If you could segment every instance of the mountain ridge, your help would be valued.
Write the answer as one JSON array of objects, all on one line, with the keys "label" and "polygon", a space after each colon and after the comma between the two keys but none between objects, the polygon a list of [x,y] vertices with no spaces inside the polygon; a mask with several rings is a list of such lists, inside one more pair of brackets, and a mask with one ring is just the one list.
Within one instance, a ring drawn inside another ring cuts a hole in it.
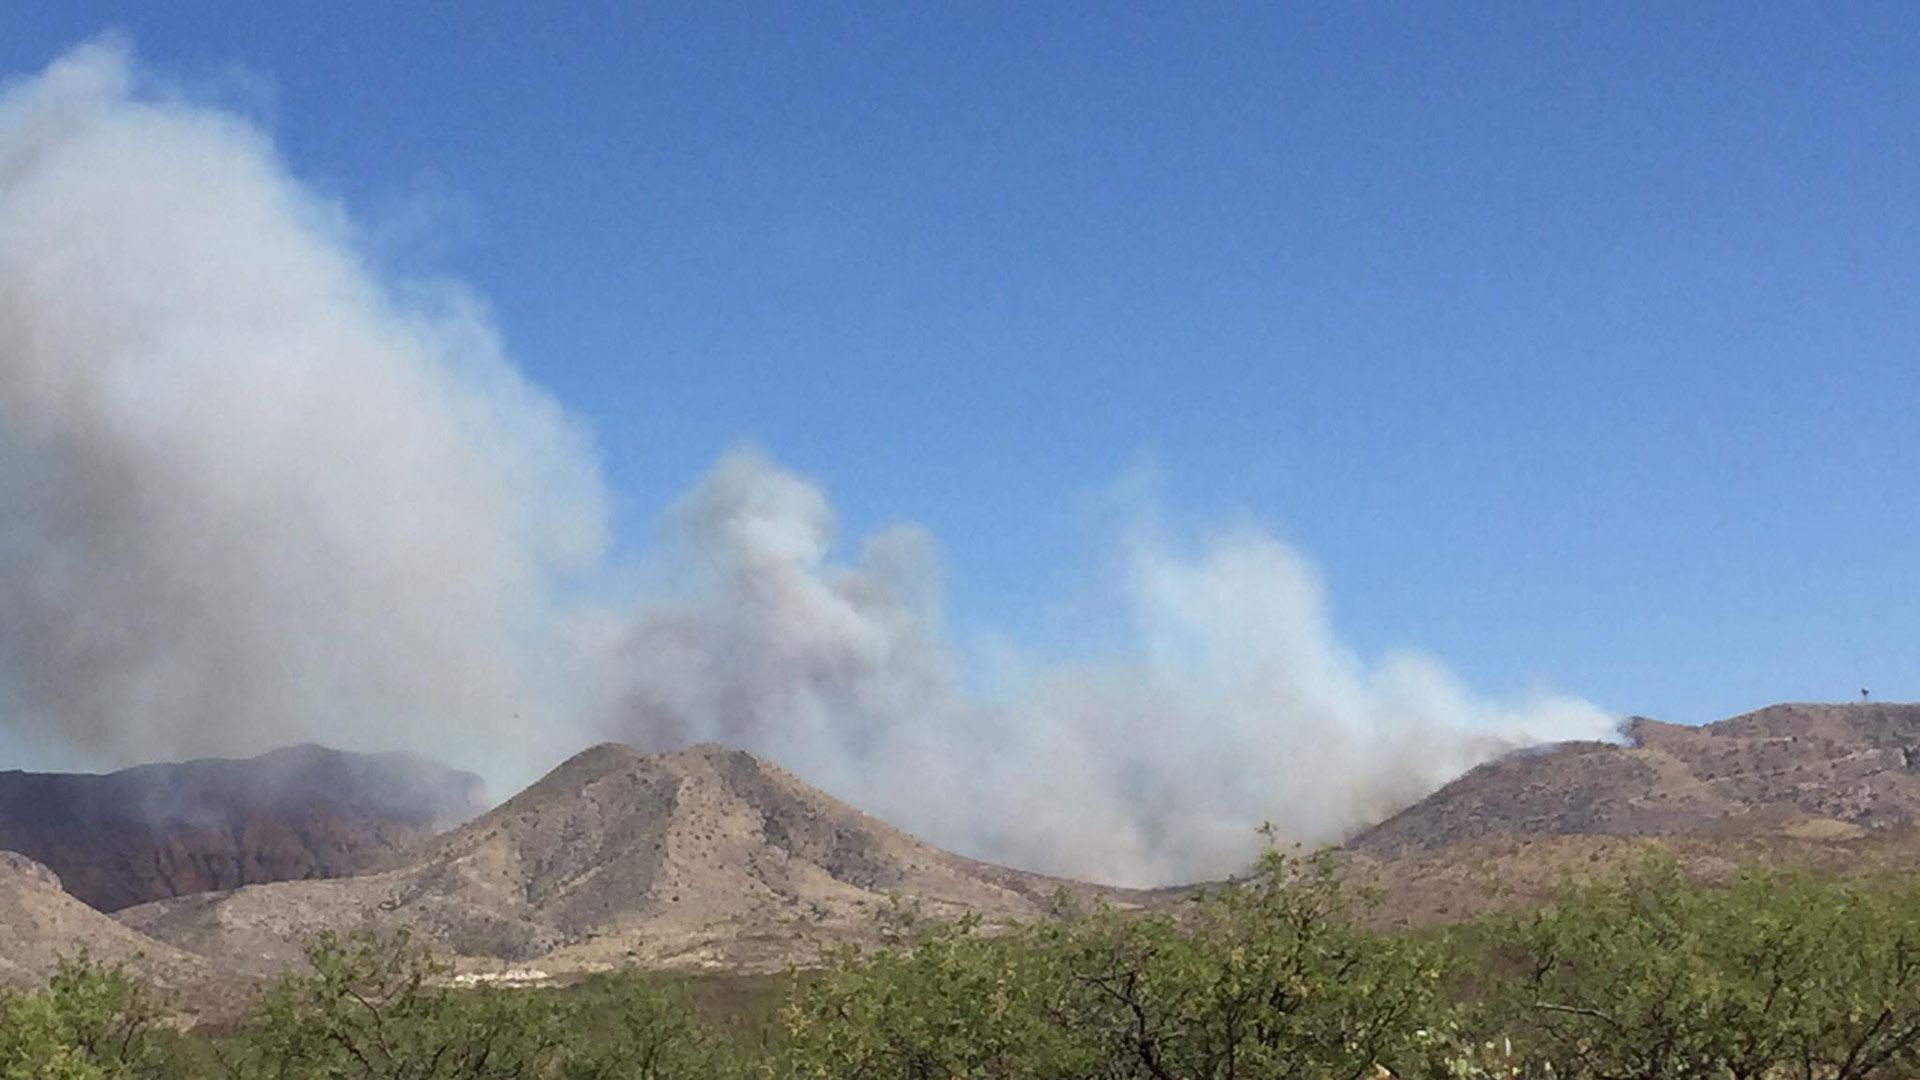
[{"label": "mountain ridge", "polygon": [[485,809],[484,786],[477,777],[408,753],[357,754],[304,743],[249,758],[211,758],[141,765],[109,773],[0,772],[0,849],[19,852],[55,871],[68,892],[99,910],[110,911],[173,896],[276,880],[344,876],[375,867],[411,845]]},{"label": "mountain ridge", "polygon": [[615,743],[583,750],[495,809],[422,847],[407,865],[353,878],[268,884],[147,904],[119,913],[124,924],[212,959],[256,969],[292,959],[288,944],[315,930],[407,925],[470,962],[534,963],[556,970],[588,970],[632,961],[665,967],[775,968],[813,956],[821,946],[870,940],[877,931],[875,915],[896,897],[907,897],[934,914],[974,913],[993,921],[1044,916],[1057,889],[1124,900],[1124,893],[978,862],[933,847],[807,785],[790,773],[749,753],[708,744],[652,755]]},{"label": "mountain ridge", "polygon": [[1451,845],[1509,835],[1659,836],[1816,828],[1869,830],[1920,825],[1920,705],[1896,703],[1783,703],[1694,728],[1634,716],[1622,726],[1622,743],[1570,742],[1510,754],[1478,766],[1422,800],[1356,835],[1346,847],[1376,857],[1434,853]]},{"label": "mountain ridge", "polygon": [[1717,879],[1755,861],[1792,866],[1823,874],[1859,874],[1911,866],[1920,860],[1920,705],[1901,703],[1783,703],[1694,728],[1636,716],[1623,724],[1620,743],[1563,743],[1516,752],[1483,764],[1351,839],[1342,850],[1380,892],[1382,921],[1414,925],[1451,921],[1490,908],[1522,907],[1549,899],[1560,880],[1609,873],[1651,852],[1662,852],[1698,878]]}]

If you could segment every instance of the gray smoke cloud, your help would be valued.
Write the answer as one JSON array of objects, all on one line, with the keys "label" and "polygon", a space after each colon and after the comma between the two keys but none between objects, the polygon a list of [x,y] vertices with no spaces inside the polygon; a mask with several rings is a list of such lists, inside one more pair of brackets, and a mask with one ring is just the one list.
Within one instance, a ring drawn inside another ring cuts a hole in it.
[{"label": "gray smoke cloud", "polygon": [[0,97],[0,715],[18,735],[57,741],[109,764],[183,754],[250,752],[309,738],[350,746],[384,744],[443,755],[465,743],[496,746],[552,724],[513,725],[513,715],[552,711],[554,583],[596,562],[604,530],[598,481],[584,435],[506,362],[479,306],[452,286],[389,287],[359,258],[349,218],[288,176],[261,132],[231,114],[144,87],[121,46],[104,42],[83,47]]},{"label": "gray smoke cloud", "polygon": [[664,519],[676,577],[691,584],[687,595],[646,609],[622,631],[614,650],[626,690],[612,714],[611,734],[649,747],[713,740],[760,751],[871,812],[937,842],[1028,867],[1113,882],[1156,884],[1229,873],[1244,865],[1262,822],[1303,843],[1331,841],[1416,799],[1475,764],[1517,746],[1566,738],[1607,738],[1615,723],[1589,703],[1549,694],[1501,702],[1473,694],[1433,657],[1397,653],[1370,665],[1343,645],[1331,625],[1318,573],[1294,548],[1256,529],[1225,532],[1189,552],[1145,538],[1129,542],[1120,589],[1130,618],[1126,658],[1093,665],[1047,664],[992,703],[969,699],[942,626],[938,564],[931,537],[909,525],[868,536],[849,565],[834,564],[834,513],[819,486],[749,449],[729,453]]},{"label": "gray smoke cloud", "polygon": [[605,498],[587,434],[509,362],[482,306],[451,283],[392,282],[361,254],[364,238],[348,214],[289,176],[265,134],[240,116],[145,82],[121,46],[89,44],[0,94],[0,735],[108,764],[193,755],[250,753],[311,739],[350,749],[410,749],[481,771],[503,791],[596,738],[619,737],[654,749],[711,739],[762,752],[839,796],[938,843],[1032,868],[1135,884],[1226,874],[1244,864],[1263,820],[1304,841],[1332,840],[1514,744],[1611,732],[1609,717],[1571,698],[1493,701],[1468,691],[1435,659],[1407,654],[1367,662],[1339,642],[1314,569],[1287,544],[1256,530],[1229,531],[1191,549],[1130,536],[1117,589],[1131,618],[1119,657],[1095,665],[1025,657],[1030,674],[987,698],[966,692],[965,664],[946,636],[937,545],[912,525],[877,532],[840,560],[832,506],[820,486],[750,449],[730,452],[662,517],[656,589],[630,603],[588,610],[562,597],[605,593],[626,574],[605,564]]}]

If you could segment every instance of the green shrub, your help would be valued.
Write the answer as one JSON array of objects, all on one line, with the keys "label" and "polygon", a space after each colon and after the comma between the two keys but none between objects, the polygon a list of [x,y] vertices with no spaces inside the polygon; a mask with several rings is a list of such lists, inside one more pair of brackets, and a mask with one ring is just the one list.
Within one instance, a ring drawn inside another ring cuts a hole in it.
[{"label": "green shrub", "polygon": [[1911,1074],[1920,1059],[1920,895],[1912,885],[1823,879],[1781,870],[1749,869],[1723,885],[1690,882],[1669,857],[1652,858],[1619,879],[1564,889],[1554,903],[1530,915],[1499,921],[1492,937],[1509,978],[1494,980],[1480,1024],[1510,1030],[1532,1072],[1550,1063],[1559,1078],[1725,1078],[1747,1080],[1786,1074],[1815,1080],[1859,1080]]},{"label": "green shrub", "polygon": [[144,982],[127,974],[120,965],[102,965],[84,954],[61,959],[45,990],[27,995],[0,993],[0,1079],[9,1080],[110,1080],[165,1076],[170,1070],[167,1033],[161,1024],[166,1003]]},{"label": "green shrub", "polygon": [[1294,861],[1270,851],[1250,881],[1206,895],[1178,914],[1104,912],[989,936],[970,920],[924,926],[904,946],[868,956],[849,953],[790,1007],[786,1066],[795,1076],[879,1080],[937,1077],[1152,1077],[1160,1080],[1273,1076],[1351,1080],[1422,1057],[1415,1033],[1440,1012],[1437,958],[1425,947],[1363,929],[1354,917],[1361,898],[1344,884],[1328,857]]},{"label": "green shrub", "polygon": [[683,1000],[645,977],[631,974],[599,976],[564,997],[549,990],[490,987],[457,988],[446,984],[447,966],[402,932],[391,934],[321,935],[307,951],[309,971],[288,974],[269,992],[243,1033],[228,1046],[227,1069],[237,1076],[282,1079],[353,1077],[362,1080],[612,1080],[674,1080],[717,1076],[728,1068],[719,1046],[697,1022]]},{"label": "green shrub", "polygon": [[1366,902],[1326,855],[1301,859],[1269,853],[1249,878],[1167,910],[1066,912],[1059,918],[1013,929],[895,912],[884,948],[837,952],[823,971],[788,976],[775,1040],[759,1025],[778,981],[728,986],[719,998],[760,1018],[744,1025],[698,1015],[686,991],[700,982],[626,971],[591,977],[561,990],[450,986],[446,967],[406,934],[320,936],[304,967],[281,977],[237,1034],[192,1042],[162,1023],[165,1002],[119,968],[66,960],[41,992],[0,995],[0,1080],[143,1080],[212,1075],[228,1080],[1004,1080],[1494,1080],[1883,1080],[1920,1074],[1920,877],[1851,882],[1755,868],[1714,886],[1689,880],[1670,859],[1651,859],[1616,879],[1563,888],[1552,903],[1532,913],[1485,919],[1449,934],[1395,935],[1367,928]]},{"label": "green shrub", "polygon": [[1085,1034],[1064,1023],[1076,990],[1053,942],[1030,931],[995,937],[982,933],[976,919],[916,924],[901,945],[868,955],[849,950],[836,954],[827,972],[791,999],[785,1012],[786,1044],[776,1066],[783,1075],[831,1080],[883,1080],[887,1078],[1036,1077],[1087,1075],[1097,1047]]}]

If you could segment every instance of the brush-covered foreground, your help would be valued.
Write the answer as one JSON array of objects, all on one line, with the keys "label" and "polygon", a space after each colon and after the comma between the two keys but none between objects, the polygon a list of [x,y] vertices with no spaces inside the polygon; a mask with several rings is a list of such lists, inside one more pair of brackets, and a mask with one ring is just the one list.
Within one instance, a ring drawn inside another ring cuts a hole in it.
[{"label": "brush-covered foreground", "polygon": [[15,1078],[527,1078],[932,1080],[936,1078],[1202,1078],[1539,1077],[1857,1080],[1914,1075],[1920,1068],[1920,880],[1837,880],[1757,868],[1715,885],[1691,882],[1669,861],[1651,860],[1616,878],[1565,887],[1555,901],[1529,914],[1490,917],[1437,934],[1396,934],[1368,927],[1363,898],[1330,859],[1273,855],[1248,879],[1164,913],[1061,910],[1057,918],[1005,931],[893,912],[885,948],[837,953],[824,969],[774,979],[702,981],[627,973],[592,977],[564,988],[454,987],[432,955],[403,935],[318,938],[303,969],[286,974],[236,1030],[179,1032],[165,1023],[166,1003],[124,971],[80,958],[66,962],[43,991],[0,999],[0,1077]]}]

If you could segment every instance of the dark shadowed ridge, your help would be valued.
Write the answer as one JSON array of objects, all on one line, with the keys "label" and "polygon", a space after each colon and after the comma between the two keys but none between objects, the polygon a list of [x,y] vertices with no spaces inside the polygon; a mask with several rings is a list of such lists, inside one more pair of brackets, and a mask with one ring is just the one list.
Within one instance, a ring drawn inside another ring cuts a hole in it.
[{"label": "dark shadowed ridge", "polygon": [[107,774],[0,772],[0,849],[18,851],[50,867],[73,895],[103,912],[184,894],[270,881],[347,875],[369,869],[413,843],[471,818],[486,807],[484,787],[478,778],[413,755],[348,753],[302,744],[248,759],[209,759],[139,766]]}]

